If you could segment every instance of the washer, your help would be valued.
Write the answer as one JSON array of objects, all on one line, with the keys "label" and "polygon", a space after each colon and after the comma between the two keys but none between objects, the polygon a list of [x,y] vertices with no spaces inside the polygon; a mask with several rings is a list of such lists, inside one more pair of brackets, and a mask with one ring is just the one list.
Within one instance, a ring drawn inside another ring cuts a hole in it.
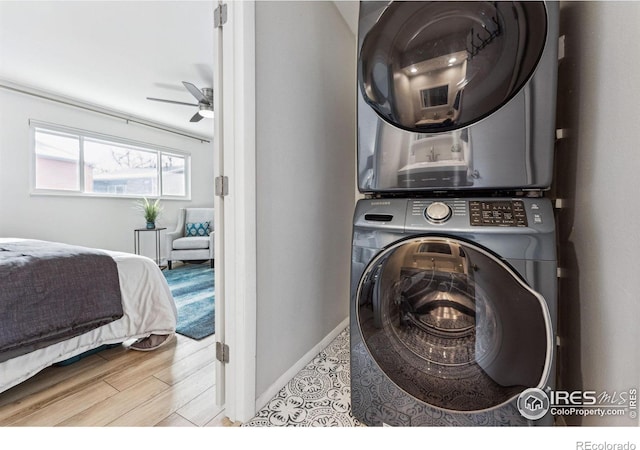
[{"label": "washer", "polygon": [[555,224],[551,202],[543,198],[438,198],[380,198],[359,200],[356,207],[353,234],[350,329],[352,412],[357,419],[369,426],[480,425],[550,425],[553,421],[549,413],[536,420],[526,419],[518,408],[519,398],[530,389],[553,389],[555,384],[556,278]]},{"label": "washer", "polygon": [[545,390],[555,387],[556,285],[555,225],[550,199],[543,198],[553,178],[558,31],[558,2],[360,1],[357,80],[358,160],[358,189],[365,197],[356,206],[353,230],[351,304],[350,313],[352,401],[353,416],[367,425],[546,425],[554,422],[545,409]]},{"label": "washer", "polygon": [[439,190],[456,191],[544,189],[550,187],[553,171],[558,33],[558,4],[554,2],[481,2],[416,1],[390,2],[360,2],[358,38],[358,183],[361,192],[378,193],[426,192]]}]

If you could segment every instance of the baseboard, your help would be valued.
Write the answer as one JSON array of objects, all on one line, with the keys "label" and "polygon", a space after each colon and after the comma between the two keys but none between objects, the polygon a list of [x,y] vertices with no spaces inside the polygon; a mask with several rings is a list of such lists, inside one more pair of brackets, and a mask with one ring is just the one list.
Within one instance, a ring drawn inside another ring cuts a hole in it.
[{"label": "baseboard", "polygon": [[349,317],[347,317],[335,328],[301,358],[288,370],[281,376],[262,394],[256,400],[256,411],[262,409],[272,398],[276,396],[283,387],[318,354],[330,344],[348,325],[349,321]]}]

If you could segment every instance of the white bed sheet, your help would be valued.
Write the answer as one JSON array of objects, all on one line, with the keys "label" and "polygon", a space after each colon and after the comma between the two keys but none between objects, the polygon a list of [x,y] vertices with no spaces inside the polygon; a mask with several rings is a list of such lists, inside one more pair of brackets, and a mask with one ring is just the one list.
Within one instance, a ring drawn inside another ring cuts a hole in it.
[{"label": "white bed sheet", "polygon": [[[121,290],[124,316],[119,319],[81,335],[0,363],[0,393],[22,382],[55,363],[65,360],[102,345],[119,343],[136,338],[145,337],[151,334],[170,334],[175,332],[177,321],[177,309],[165,277],[153,260],[144,256],[103,250],[114,258],[117,265]],[[0,243],[20,240],[22,239],[0,238]]]}]

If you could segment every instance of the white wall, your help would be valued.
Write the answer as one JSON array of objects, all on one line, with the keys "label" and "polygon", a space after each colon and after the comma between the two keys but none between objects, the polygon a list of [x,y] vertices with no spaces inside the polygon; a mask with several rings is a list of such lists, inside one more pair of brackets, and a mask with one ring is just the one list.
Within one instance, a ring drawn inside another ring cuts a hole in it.
[{"label": "white wall", "polygon": [[270,1],[256,2],[257,214],[257,372],[256,397],[260,396],[348,316],[351,225],[354,205],[355,149],[355,37],[332,2]]},{"label": "white wall", "polygon": [[[558,145],[557,184],[558,196],[570,199],[574,207],[560,213],[560,263],[569,270],[560,285],[560,322],[562,342],[561,377],[563,387],[571,390],[622,391],[640,387],[640,337],[638,321],[640,317],[640,278],[638,274],[640,250],[640,202],[637,191],[640,168],[640,152],[637,133],[640,114],[640,100],[638,44],[640,40],[640,2],[564,2],[561,9],[561,33],[566,35],[566,58],[559,64],[558,121],[560,127],[569,129],[570,137]],[[627,417],[566,417],[569,423],[587,425],[638,425],[638,420]]]},{"label": "white wall", "polygon": [[[0,88],[0,236],[5,236],[42,239],[133,253],[133,229],[143,227],[145,223],[140,213],[134,209],[134,200],[128,199],[30,195],[30,176],[29,120],[32,119],[168,147],[188,152],[192,157],[192,201],[163,201],[164,211],[158,222],[159,226],[175,227],[178,208],[185,206],[213,206],[213,151],[211,143],[205,143],[136,124],[127,125],[124,121]],[[141,238],[143,255],[155,256],[152,237],[153,233],[143,233]]]}]

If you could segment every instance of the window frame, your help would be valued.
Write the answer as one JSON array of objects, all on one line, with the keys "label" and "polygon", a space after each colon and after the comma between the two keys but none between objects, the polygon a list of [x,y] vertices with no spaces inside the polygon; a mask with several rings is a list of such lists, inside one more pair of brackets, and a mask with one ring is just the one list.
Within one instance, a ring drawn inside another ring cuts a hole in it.
[{"label": "window frame", "polygon": [[[191,200],[191,154],[185,151],[120,137],[39,121],[29,120],[29,129],[30,173],[30,181],[31,195],[112,198],[137,199],[141,198],[171,200]],[[156,168],[157,194],[153,195],[107,193],[86,192],[84,167],[85,159],[85,139],[93,140],[124,147],[136,151],[143,151],[155,154],[157,163]],[[72,190],[37,188],[36,183],[36,167],[37,163],[36,144],[36,130],[56,134],[62,134],[78,138],[79,144],[78,174],[79,180],[79,189]],[[184,158],[184,195],[163,195],[162,156],[171,156]]]}]

